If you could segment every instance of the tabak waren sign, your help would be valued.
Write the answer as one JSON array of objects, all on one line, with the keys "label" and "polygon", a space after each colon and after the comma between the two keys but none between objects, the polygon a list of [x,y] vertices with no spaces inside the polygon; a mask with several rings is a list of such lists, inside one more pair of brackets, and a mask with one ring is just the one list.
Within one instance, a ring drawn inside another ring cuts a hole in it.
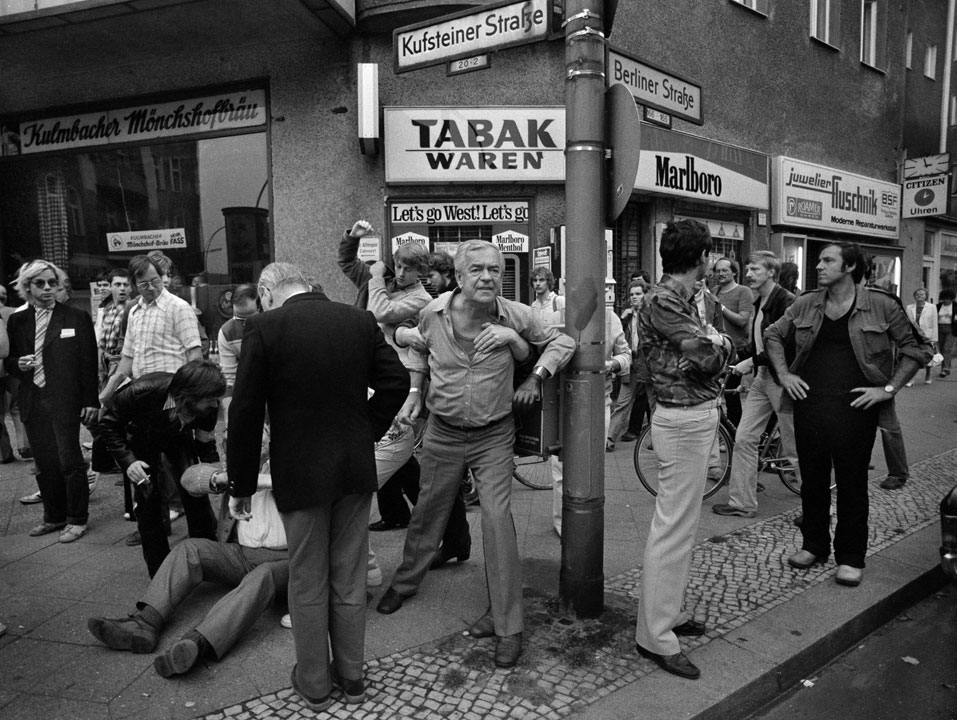
[{"label": "tabak waren sign", "polygon": [[506,0],[444,16],[440,18],[396,29],[393,34],[394,62],[394,73],[401,73],[454,60],[544,40],[550,31],[552,12],[552,0]]},{"label": "tabak waren sign", "polygon": [[266,125],[266,106],[265,89],[252,89],[160,103],[153,103],[99,111],[24,121],[19,124],[19,153],[26,154],[63,150],[90,146],[99,146],[185,135],[190,135]]},{"label": "tabak waren sign", "polygon": [[564,177],[565,110],[563,106],[478,106],[474,107],[384,107],[385,161],[386,183],[467,183],[524,182],[529,183],[562,182]]}]

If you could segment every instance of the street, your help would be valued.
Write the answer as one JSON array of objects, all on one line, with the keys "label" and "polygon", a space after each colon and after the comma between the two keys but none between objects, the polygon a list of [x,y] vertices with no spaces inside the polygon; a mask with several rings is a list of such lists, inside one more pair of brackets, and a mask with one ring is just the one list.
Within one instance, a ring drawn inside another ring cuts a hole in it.
[{"label": "street", "polygon": [[790,720],[840,717],[844,720],[888,720],[902,718],[919,718],[923,720],[953,720],[957,715],[957,586],[951,585],[907,610],[822,669],[791,694],[767,709],[753,716],[753,720]]}]

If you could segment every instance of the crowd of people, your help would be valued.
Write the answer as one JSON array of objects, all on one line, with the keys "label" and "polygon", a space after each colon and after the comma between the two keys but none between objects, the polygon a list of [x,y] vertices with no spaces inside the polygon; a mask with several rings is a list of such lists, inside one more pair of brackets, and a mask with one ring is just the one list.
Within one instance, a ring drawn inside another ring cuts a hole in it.
[{"label": "crowd of people", "polygon": [[[390,615],[412,600],[435,568],[470,557],[471,537],[465,511],[469,482],[480,509],[487,584],[487,611],[467,628],[472,638],[495,637],[493,661],[500,668],[514,667],[523,651],[522,572],[510,503],[516,412],[525,412],[541,400],[543,383],[570,362],[576,342],[563,332],[565,304],[548,269],[532,271],[530,305],[502,298],[503,258],[496,246],[478,239],[461,242],[454,258],[414,244],[399,246],[390,265],[359,261],[357,248],[372,226],[359,220],[339,240],[338,266],[358,289],[354,306],[333,302],[298,266],[279,262],[265,267],[256,283],[233,289],[233,315],[218,332],[219,364],[203,358],[203,339],[194,308],[167,289],[173,268],[163,253],[140,255],[106,275],[97,319],[55,297],[68,280],[61,269],[41,259],[20,267],[15,286],[25,305],[6,315],[0,339],[7,391],[15,396],[24,428],[16,446],[34,456],[43,517],[30,536],[59,532],[59,542],[72,543],[89,531],[89,473],[80,444],[80,423],[90,428],[93,471],[122,470],[127,511],[151,581],[128,618],[89,618],[89,631],[108,648],[151,654],[177,605],[204,579],[232,587],[199,624],[154,659],[155,670],[164,678],[186,673],[204,657],[222,658],[280,592],[287,595],[295,653],[291,684],[306,706],[317,712],[330,706],[337,688],[348,704],[365,700],[363,661],[367,590],[384,582],[368,533],[405,529],[402,559],[375,608]],[[806,569],[835,555],[838,584],[853,586],[862,582],[867,536],[867,467],[878,427],[904,460],[898,488],[908,479],[893,397],[923,367],[930,383],[931,328],[945,357],[940,374],[949,374],[954,294],[943,293],[935,315],[923,289],[906,310],[897,298],[867,285],[868,256],[854,243],[826,245],[817,263],[818,289],[798,295],[784,286],[782,260],[763,249],[748,256],[742,280],[736,258],[714,258],[707,226],[686,219],[666,225],[659,244],[664,275],[655,283],[641,272],[628,285],[628,307],[620,316],[605,308],[605,450],[636,437],[647,421],[659,460],[658,495],[645,551],[635,636],[637,653],[680,677],[697,678],[701,672],[681,650],[678,637],[705,634],[705,624],[682,610],[703,488],[716,451],[722,374],[729,369],[749,389],[735,412],[737,429],[728,501],[712,506],[716,514],[752,518],[757,515],[757,443],[772,414],[777,415],[784,451],[802,477],[802,544],[786,562]],[[555,530],[562,535],[562,460],[552,457]],[[170,549],[170,521],[184,513],[189,537]],[[838,486],[837,530],[830,538],[831,472]],[[0,437],[0,463],[13,453],[9,437]],[[381,519],[369,524],[374,494]]]}]

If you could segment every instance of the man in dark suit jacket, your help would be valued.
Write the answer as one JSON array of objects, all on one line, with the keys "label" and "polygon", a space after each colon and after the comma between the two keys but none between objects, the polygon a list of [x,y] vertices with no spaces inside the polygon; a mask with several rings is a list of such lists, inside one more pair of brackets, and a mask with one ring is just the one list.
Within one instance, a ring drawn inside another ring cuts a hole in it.
[{"label": "man in dark suit jacket", "polygon": [[87,531],[89,492],[85,463],[79,441],[79,422],[90,423],[95,419],[98,407],[97,386],[97,350],[91,317],[81,310],[55,301],[55,292],[65,275],[58,267],[43,260],[34,260],[23,267],[16,282],[18,293],[31,306],[9,318],[10,353],[5,362],[7,372],[20,379],[19,404],[22,418],[38,469],[37,480],[44,508],[43,522],[29,531],[30,536],[39,536],[60,530],[59,542],[67,543],[79,539]]},{"label": "man in dark suit jacket", "polygon": [[[240,520],[250,518],[250,498],[257,486],[262,430],[267,408],[271,427],[270,457],[274,497],[285,527],[290,561],[289,600],[297,662],[292,672],[292,686],[309,708],[318,712],[332,705],[332,681],[339,683],[348,704],[364,701],[363,660],[365,630],[368,523],[372,494],[378,489],[373,443],[385,433],[409,392],[410,378],[393,348],[388,345],[372,314],[328,299],[316,291],[295,265],[274,262],[263,270],[257,288],[265,313],[247,319],[229,418],[227,450],[232,515]],[[331,670],[328,637],[335,665]]]}]

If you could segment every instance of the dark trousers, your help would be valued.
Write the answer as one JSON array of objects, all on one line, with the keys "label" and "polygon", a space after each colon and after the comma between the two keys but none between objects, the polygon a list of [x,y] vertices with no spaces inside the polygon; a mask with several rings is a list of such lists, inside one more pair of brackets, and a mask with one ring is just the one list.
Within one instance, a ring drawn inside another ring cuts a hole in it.
[{"label": "dark trousers", "polygon": [[368,523],[372,493],[346,495],[333,502],[281,514],[287,538],[289,558],[288,596],[296,658],[295,682],[305,695],[320,699],[331,692],[332,668],[341,679],[361,679],[364,674],[363,662],[366,621],[366,592],[368,545]]},{"label": "dark trousers", "polygon": [[[726,414],[736,427],[740,424],[743,411],[741,399],[741,395],[737,393],[728,393],[725,395],[726,405]],[[741,381],[741,375],[729,374],[726,381],[726,390],[736,390],[740,387]]]},{"label": "dark trousers", "polygon": [[[170,551],[166,530],[169,520],[161,489],[157,484],[162,469],[160,456],[151,456],[146,461],[150,467],[150,482],[135,486],[133,491],[136,504],[136,521],[142,544],[142,550],[150,578],[154,577],[160,566]],[[186,517],[189,537],[216,540],[217,523],[207,496],[195,497],[182,489],[179,480],[188,463],[168,458],[168,467],[172,471],[177,491],[182,501]]]},{"label": "dark trousers", "polygon": [[[389,523],[408,524],[412,515],[405,498],[414,506],[418,502],[420,475],[420,465],[414,456],[385,483],[377,493],[377,502],[382,520]],[[471,539],[464,498],[465,490],[462,486],[455,498],[443,538],[443,547],[451,551],[464,553],[471,548]]]},{"label": "dark trousers", "polygon": [[836,563],[859,568],[864,568],[868,534],[868,466],[878,423],[878,408],[861,410],[850,407],[851,396],[813,397],[795,403],[794,417],[796,446],[802,478],[802,521],[803,549],[819,557],[829,557],[831,548],[830,524],[831,472],[833,468],[837,488],[837,523],[833,543]]},{"label": "dark trousers", "polygon": [[37,484],[41,494],[44,510],[44,522],[86,525],[88,520],[89,490],[85,463],[79,441],[80,423],[79,409],[75,412],[65,412],[53,404],[48,391],[34,388],[31,408],[24,423],[37,466]]}]

